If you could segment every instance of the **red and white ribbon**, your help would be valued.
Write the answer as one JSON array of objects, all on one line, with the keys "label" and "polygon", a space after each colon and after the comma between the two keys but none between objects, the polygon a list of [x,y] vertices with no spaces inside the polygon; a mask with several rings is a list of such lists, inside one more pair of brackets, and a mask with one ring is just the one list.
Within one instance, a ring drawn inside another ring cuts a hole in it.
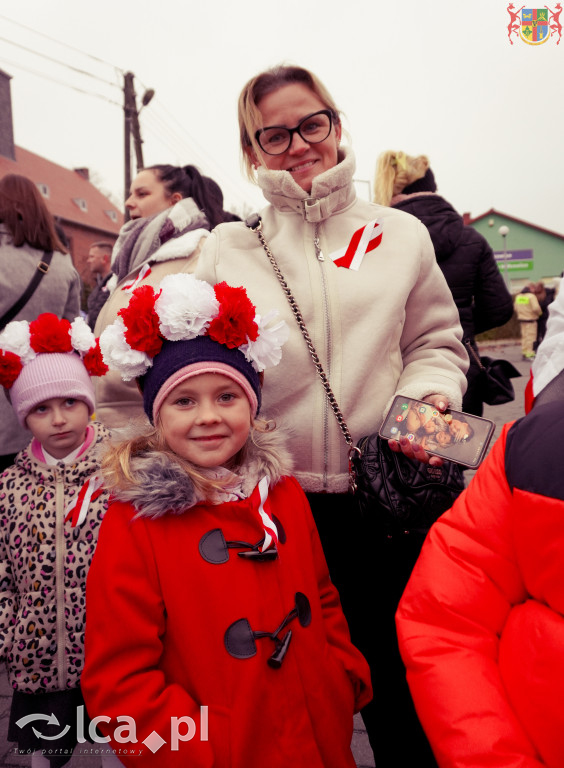
[{"label": "red and white ribbon", "polygon": [[270,503],[268,498],[269,484],[268,479],[265,475],[261,480],[256,487],[251,495],[250,499],[253,506],[257,506],[262,523],[265,535],[264,542],[259,551],[264,552],[274,546],[278,543],[278,531],[270,513]]},{"label": "red and white ribbon", "polygon": [[99,497],[103,491],[103,479],[97,475],[94,475],[83,485],[77,496],[70,501],[65,510],[66,515],[65,522],[71,520],[72,527],[77,527],[83,523],[86,517],[90,503]]},{"label": "red and white ribbon", "polygon": [[122,290],[128,293],[132,293],[142,280],[151,273],[151,268],[147,262],[141,269],[139,273],[135,279],[127,283],[122,286]]},{"label": "red and white ribbon", "polygon": [[347,268],[358,271],[365,255],[379,246],[382,239],[383,228],[377,218],[356,231],[353,235],[347,247],[334,252],[329,256],[336,266]]}]

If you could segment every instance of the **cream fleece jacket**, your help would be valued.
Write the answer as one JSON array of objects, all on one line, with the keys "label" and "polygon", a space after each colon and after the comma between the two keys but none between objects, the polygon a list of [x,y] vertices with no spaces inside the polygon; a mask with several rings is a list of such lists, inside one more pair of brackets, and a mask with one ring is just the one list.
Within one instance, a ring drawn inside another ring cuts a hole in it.
[{"label": "cream fleece jacket", "polygon": [[[261,212],[264,235],[298,304],[354,441],[378,429],[392,397],[397,393],[419,399],[438,392],[446,396],[453,408],[460,408],[468,361],[457,311],[449,289],[436,260],[427,229],[411,215],[356,199],[353,181],[355,159],[350,150],[342,152],[338,165],[315,178],[310,195],[299,187],[288,172],[259,169],[258,181],[270,205]],[[213,284],[224,280],[233,285],[244,285],[259,314],[277,307],[292,330],[278,366],[266,372],[263,393],[263,414],[273,418],[282,417],[292,430],[290,446],[295,462],[295,475],[306,491],[346,492],[347,484],[348,450],[303,338],[276,277],[256,234],[240,223],[218,225],[204,245],[194,274]],[[365,255],[358,271],[335,265],[330,257],[346,248],[356,230],[376,219],[383,228],[381,243]]]}]

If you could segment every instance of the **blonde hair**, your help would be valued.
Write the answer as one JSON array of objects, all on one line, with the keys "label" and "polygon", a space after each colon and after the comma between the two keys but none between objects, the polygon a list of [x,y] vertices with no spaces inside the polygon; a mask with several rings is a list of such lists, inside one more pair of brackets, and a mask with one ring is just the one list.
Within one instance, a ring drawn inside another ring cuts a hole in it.
[{"label": "blonde hair", "polygon": [[389,206],[393,197],[401,192],[405,187],[424,176],[430,165],[427,156],[423,155],[416,157],[410,157],[403,152],[389,151],[382,152],[378,159],[374,185],[374,194],[373,201],[381,205]]},{"label": "blonde hair", "polygon": [[[201,468],[172,451],[167,444],[159,419],[157,425],[138,435],[111,443],[102,457],[101,466],[105,488],[111,492],[122,491],[133,486],[139,486],[143,484],[134,467],[135,457],[144,457],[153,452],[161,453],[187,473],[193,483],[195,491],[199,498],[207,499],[212,497],[216,491],[221,490],[225,482],[220,479],[213,479]],[[233,459],[233,472],[245,463],[249,450],[249,443],[254,442],[254,432],[264,433],[273,431],[276,427],[274,422],[261,419],[251,419],[249,436],[244,446]]]},{"label": "blonde hair", "polygon": [[314,94],[318,97],[325,107],[331,111],[334,124],[339,126],[341,122],[339,111],[331,95],[318,78],[307,69],[295,66],[285,65],[278,65],[261,73],[249,80],[242,90],[238,102],[238,115],[240,135],[241,159],[244,173],[252,181],[256,181],[252,158],[248,155],[251,149],[257,157],[260,157],[260,148],[255,138],[256,131],[263,127],[262,117],[259,108],[260,101],[267,95],[287,85],[296,84],[303,84]]}]

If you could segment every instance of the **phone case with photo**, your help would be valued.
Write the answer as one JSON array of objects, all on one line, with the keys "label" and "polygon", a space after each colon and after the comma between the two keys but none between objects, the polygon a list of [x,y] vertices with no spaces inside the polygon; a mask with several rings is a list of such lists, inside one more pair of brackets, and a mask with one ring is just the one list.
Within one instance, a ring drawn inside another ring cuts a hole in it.
[{"label": "phone case with photo", "polygon": [[427,452],[473,469],[477,468],[483,459],[495,429],[495,423],[487,419],[449,409],[443,413],[429,403],[402,396],[396,396],[388,413],[385,418],[379,431],[380,436],[387,439],[398,439],[403,436],[422,445]]}]

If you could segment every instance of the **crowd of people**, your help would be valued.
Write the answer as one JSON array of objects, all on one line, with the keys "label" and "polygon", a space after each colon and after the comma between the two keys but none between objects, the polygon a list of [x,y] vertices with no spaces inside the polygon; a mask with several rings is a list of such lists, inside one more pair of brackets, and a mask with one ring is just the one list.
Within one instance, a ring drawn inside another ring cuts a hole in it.
[{"label": "crowd of people", "polygon": [[[378,429],[395,394],[428,404],[406,415],[412,440],[401,434],[388,445],[408,459],[440,467],[432,448],[473,438],[468,422],[436,419],[451,408],[482,415],[478,380],[476,335],[509,321],[514,305],[488,245],[438,192],[428,158],[384,151],[377,163],[374,203],[356,197],[354,151],[344,143],[340,111],[324,84],[306,68],[283,65],[260,73],[243,87],[238,104],[241,156],[248,176],[262,189],[267,205],[247,223],[224,209],[221,188],[194,166],[155,165],[139,170],[126,203],[130,218],[114,243],[92,242],[87,260],[95,283],[81,315],[81,282],[36,185],[14,174],[0,179],[0,266],[14,276],[0,300],[0,383],[3,387],[0,495],[0,657],[6,662],[13,693],[8,739],[32,754],[32,768],[64,766],[79,741],[100,742],[103,766],[174,766],[352,768],[353,714],[361,711],[377,766],[558,766],[564,756],[558,691],[562,622],[558,472],[551,478],[559,405],[542,403],[543,345],[539,343],[533,412],[505,431],[465,492],[429,531],[390,536],[375,510],[366,516],[349,488],[349,448],[316,368],[319,359],[355,442]],[[559,344],[549,320],[546,343]]]}]

